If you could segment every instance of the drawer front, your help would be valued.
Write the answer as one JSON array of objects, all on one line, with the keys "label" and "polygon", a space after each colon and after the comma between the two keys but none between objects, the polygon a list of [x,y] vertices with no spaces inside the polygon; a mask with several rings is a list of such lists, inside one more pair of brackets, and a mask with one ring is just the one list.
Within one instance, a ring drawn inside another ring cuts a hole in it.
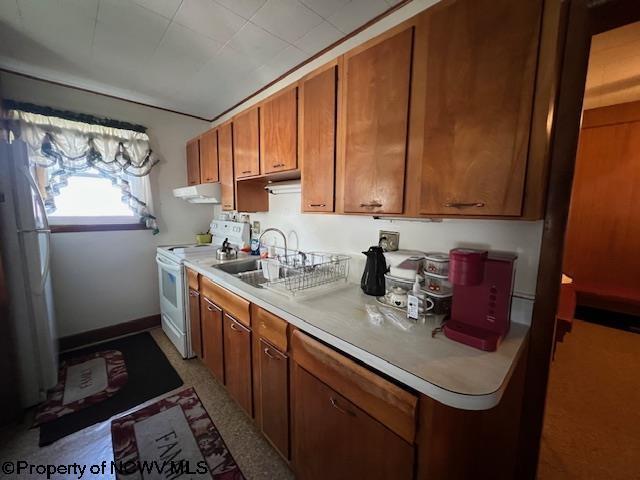
[{"label": "drawer front", "polygon": [[288,347],[287,333],[288,323],[284,320],[269,312],[259,307],[252,305],[253,330],[257,335],[266,339],[274,346],[278,348],[281,352],[286,352]]},{"label": "drawer front", "polygon": [[415,438],[417,396],[403,389],[372,372],[339,353],[297,330],[291,336],[292,357],[295,363],[299,365],[330,387],[373,417],[409,443],[413,443]]},{"label": "drawer front", "polygon": [[218,285],[206,278],[201,277],[201,294],[208,298],[238,321],[248,327],[251,327],[250,318],[250,302]]},{"label": "drawer front", "polygon": [[198,291],[199,289],[199,281],[198,277],[199,277],[198,273],[188,268],[186,270],[187,275],[188,287],[194,290]]}]

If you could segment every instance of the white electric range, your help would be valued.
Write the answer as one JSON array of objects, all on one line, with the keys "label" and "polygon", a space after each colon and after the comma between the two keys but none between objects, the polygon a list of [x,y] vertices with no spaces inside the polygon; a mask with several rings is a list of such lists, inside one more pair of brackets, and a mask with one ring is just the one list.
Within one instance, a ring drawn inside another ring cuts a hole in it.
[{"label": "white electric range", "polygon": [[185,260],[199,262],[224,263],[216,259],[216,251],[226,239],[232,247],[239,249],[250,243],[250,225],[246,223],[218,220],[212,220],[210,227],[212,235],[212,243],[204,245],[187,244],[179,245],[161,246],[157,248],[156,262],[158,266],[161,316],[162,329],[184,358],[190,358],[194,356],[191,346],[191,339],[190,324],[188,316],[188,289],[184,264]]}]

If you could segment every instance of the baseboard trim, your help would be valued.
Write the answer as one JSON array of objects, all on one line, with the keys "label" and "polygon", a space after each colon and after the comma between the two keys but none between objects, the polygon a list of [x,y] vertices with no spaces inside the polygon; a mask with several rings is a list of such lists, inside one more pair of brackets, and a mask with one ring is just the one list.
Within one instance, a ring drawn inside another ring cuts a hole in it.
[{"label": "baseboard trim", "polygon": [[60,338],[59,341],[59,350],[63,351],[77,348],[82,346],[99,342],[113,338],[145,330],[161,325],[161,317],[159,313],[151,316],[140,318],[114,325]]}]

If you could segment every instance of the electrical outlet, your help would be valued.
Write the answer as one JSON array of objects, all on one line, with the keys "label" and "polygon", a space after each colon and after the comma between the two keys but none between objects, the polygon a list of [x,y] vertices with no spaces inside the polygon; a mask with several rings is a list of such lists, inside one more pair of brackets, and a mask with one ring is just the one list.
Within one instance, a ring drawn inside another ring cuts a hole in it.
[{"label": "electrical outlet", "polygon": [[397,251],[399,247],[399,232],[385,231],[380,230],[379,233],[379,244],[383,249],[385,251]]}]

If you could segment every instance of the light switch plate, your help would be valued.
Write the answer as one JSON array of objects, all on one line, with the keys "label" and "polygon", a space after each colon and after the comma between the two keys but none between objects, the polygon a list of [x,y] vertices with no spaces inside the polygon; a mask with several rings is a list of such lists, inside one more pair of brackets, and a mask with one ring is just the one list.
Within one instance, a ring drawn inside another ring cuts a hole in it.
[{"label": "light switch plate", "polygon": [[381,230],[379,233],[379,244],[383,249],[385,251],[397,251],[399,247],[399,232],[385,231]]}]

